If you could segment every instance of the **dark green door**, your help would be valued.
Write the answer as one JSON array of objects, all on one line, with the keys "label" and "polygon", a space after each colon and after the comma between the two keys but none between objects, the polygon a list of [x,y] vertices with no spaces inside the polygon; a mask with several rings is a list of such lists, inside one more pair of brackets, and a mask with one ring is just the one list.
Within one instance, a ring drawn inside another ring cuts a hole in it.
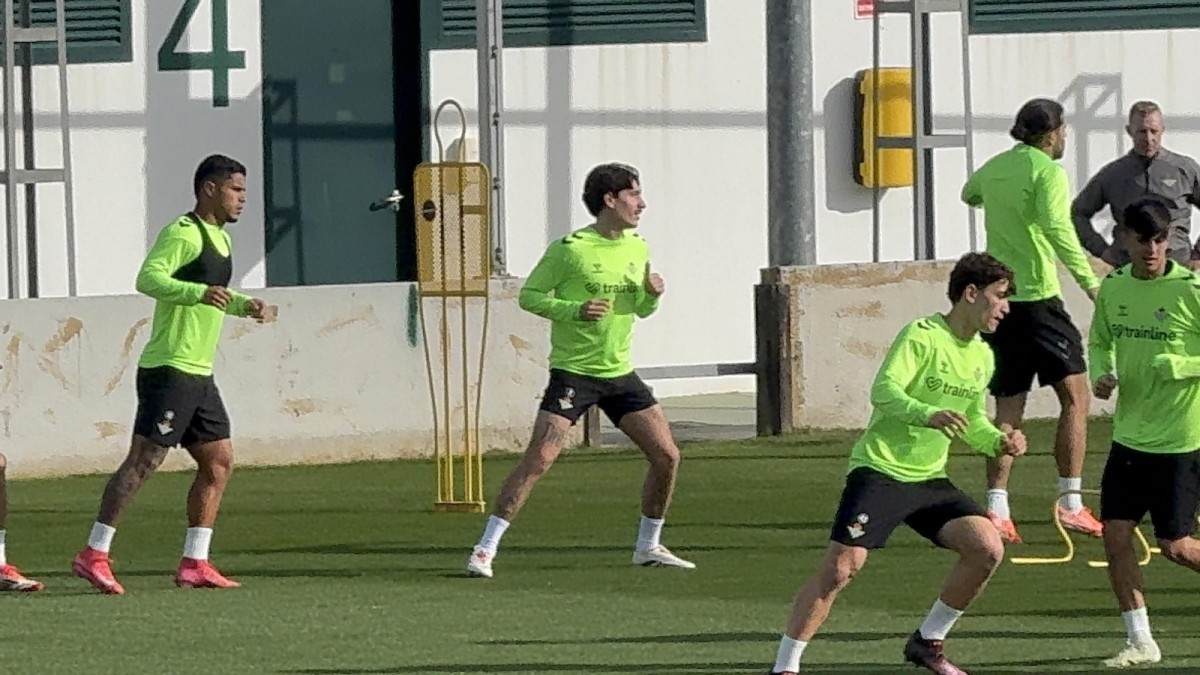
[{"label": "dark green door", "polygon": [[385,0],[262,0],[264,168],[266,219],[266,270],[268,286],[278,286],[410,281],[415,275],[411,199],[400,202],[400,210],[369,210],[370,205],[396,191],[410,198],[412,170],[422,157],[421,114],[425,83],[420,35],[420,3]]}]

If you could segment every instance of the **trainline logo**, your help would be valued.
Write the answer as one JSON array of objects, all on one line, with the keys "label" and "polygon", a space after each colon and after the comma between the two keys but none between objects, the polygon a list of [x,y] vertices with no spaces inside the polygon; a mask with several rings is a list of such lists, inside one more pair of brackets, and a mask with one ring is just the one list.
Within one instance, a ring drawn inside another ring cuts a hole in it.
[{"label": "trainline logo", "polygon": [[1132,326],[1115,322],[1110,325],[1110,329],[1114,337],[1118,339],[1144,340],[1162,342],[1173,342],[1179,339],[1179,332],[1172,330],[1165,330],[1161,328],[1150,326]]},{"label": "trainline logo", "polygon": [[589,282],[585,284],[586,290],[590,293],[635,294],[639,288],[635,282],[628,282],[620,284],[604,284]]},{"label": "trainline logo", "polygon": [[925,379],[925,386],[932,392],[939,392],[945,395],[952,396],[969,400],[976,400],[981,394],[981,390],[976,388],[962,386],[949,382],[937,377],[930,376]]}]

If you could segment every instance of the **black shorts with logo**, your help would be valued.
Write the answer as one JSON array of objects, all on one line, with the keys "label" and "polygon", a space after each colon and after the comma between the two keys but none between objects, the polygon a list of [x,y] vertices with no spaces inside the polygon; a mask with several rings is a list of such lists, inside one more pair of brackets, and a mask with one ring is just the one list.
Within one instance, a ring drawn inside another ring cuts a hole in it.
[{"label": "black shorts with logo", "polygon": [[161,447],[190,446],[231,438],[230,420],[213,377],[188,374],[169,366],[139,368],[136,378],[138,404],[133,433],[149,439]]},{"label": "black shorts with logo", "polygon": [[1072,375],[1087,372],[1081,334],[1069,315],[1061,298],[1055,297],[1034,301],[1010,302],[1010,311],[993,334],[983,334],[982,338],[992,347],[995,357],[995,372],[988,387],[994,397],[1007,397],[1029,392],[1032,388],[1035,375],[1041,386],[1053,385]]},{"label": "black shorts with logo", "polygon": [[615,378],[599,378],[551,368],[549,382],[544,392],[540,409],[567,418],[573,425],[592,405],[597,405],[616,426],[626,414],[642,411],[656,405],[657,401],[648,385],[634,372]]},{"label": "black shorts with logo", "polygon": [[848,474],[830,535],[832,541],[848,546],[876,549],[884,548],[892,533],[903,523],[920,535],[940,547],[945,547],[936,536],[946,524],[959,518],[970,516],[985,516],[985,510],[966,494],[953,485],[949,479],[941,478],[912,483],[901,482],[873,469],[859,467]]},{"label": "black shorts with logo", "polygon": [[1200,507],[1200,450],[1173,454],[1142,452],[1114,442],[1107,460],[1101,482],[1101,519],[1105,521],[1116,520],[1139,522],[1149,513],[1156,539],[1173,541],[1190,536],[1195,532],[1197,524],[1197,511]]}]

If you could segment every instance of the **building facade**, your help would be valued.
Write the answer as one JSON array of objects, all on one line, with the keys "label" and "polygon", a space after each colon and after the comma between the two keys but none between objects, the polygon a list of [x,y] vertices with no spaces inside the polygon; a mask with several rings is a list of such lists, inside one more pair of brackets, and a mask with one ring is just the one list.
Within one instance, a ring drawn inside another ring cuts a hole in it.
[{"label": "building facade", "polygon": [[[236,280],[244,287],[406,282],[414,277],[411,201],[398,213],[368,211],[367,205],[396,189],[410,193],[412,170],[436,151],[428,116],[441,101],[454,98],[469,112],[467,154],[474,160],[476,92],[474,0],[68,0],[69,86],[80,295],[131,294],[137,265],[160,227],[191,206],[191,171],[208,152],[229,153],[249,166],[249,205],[234,231]],[[507,268],[512,275],[526,275],[548,242],[588,222],[579,194],[583,176],[593,164],[618,159],[641,168],[648,205],[642,228],[670,290],[658,316],[640,326],[634,359],[642,366],[749,361],[754,359],[753,286],[767,260],[766,0],[506,0],[505,74]],[[1194,15],[1162,12],[1132,31],[1100,30],[1136,22],[1132,15],[1084,25],[1076,18],[1004,17],[1004,2],[979,0],[993,9],[991,29],[1039,32],[972,36],[970,43],[975,164],[1007,146],[1012,115],[1025,99],[1044,95],[1064,102],[1072,129],[1065,163],[1075,186],[1129,147],[1122,130],[1125,109],[1136,99],[1153,98],[1167,111],[1167,147],[1200,155],[1200,98],[1186,75],[1200,55]],[[854,77],[872,62],[870,4],[857,0],[822,0],[813,3],[817,260],[825,264],[913,258],[912,189],[886,189],[880,200],[880,230],[873,229],[874,193],[854,181],[855,132]],[[933,20],[934,121],[938,131],[961,130],[964,105],[960,17],[953,13]],[[971,247],[966,210],[956,198],[968,167],[963,150],[941,150],[935,160],[936,257],[952,258]],[[51,185],[38,190],[37,251],[40,296],[67,293],[62,189]],[[45,52],[36,52],[33,95],[39,163],[52,166],[59,151],[57,79]],[[909,66],[907,19],[884,18],[882,65]],[[660,394],[751,389],[752,377],[660,382]],[[457,140],[459,121],[446,114],[438,127],[444,141]],[[54,0],[33,0],[37,20],[44,21]]]}]

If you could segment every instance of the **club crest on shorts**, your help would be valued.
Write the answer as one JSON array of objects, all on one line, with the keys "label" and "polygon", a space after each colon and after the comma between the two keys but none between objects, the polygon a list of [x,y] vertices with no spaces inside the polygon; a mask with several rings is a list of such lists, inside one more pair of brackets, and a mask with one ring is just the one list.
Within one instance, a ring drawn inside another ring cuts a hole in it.
[{"label": "club crest on shorts", "polygon": [[561,409],[568,410],[574,407],[575,391],[573,388],[567,388],[562,396],[558,397],[558,403]]},{"label": "club crest on shorts", "polygon": [[860,513],[855,518],[855,522],[847,527],[849,534],[852,539],[857,539],[861,537],[865,534],[865,526],[869,521],[869,516],[864,513]]},{"label": "club crest on shorts", "polygon": [[166,436],[173,432],[173,427],[172,423],[175,417],[174,411],[168,409],[164,414],[162,419],[158,422],[156,424],[157,429],[161,435]]}]

